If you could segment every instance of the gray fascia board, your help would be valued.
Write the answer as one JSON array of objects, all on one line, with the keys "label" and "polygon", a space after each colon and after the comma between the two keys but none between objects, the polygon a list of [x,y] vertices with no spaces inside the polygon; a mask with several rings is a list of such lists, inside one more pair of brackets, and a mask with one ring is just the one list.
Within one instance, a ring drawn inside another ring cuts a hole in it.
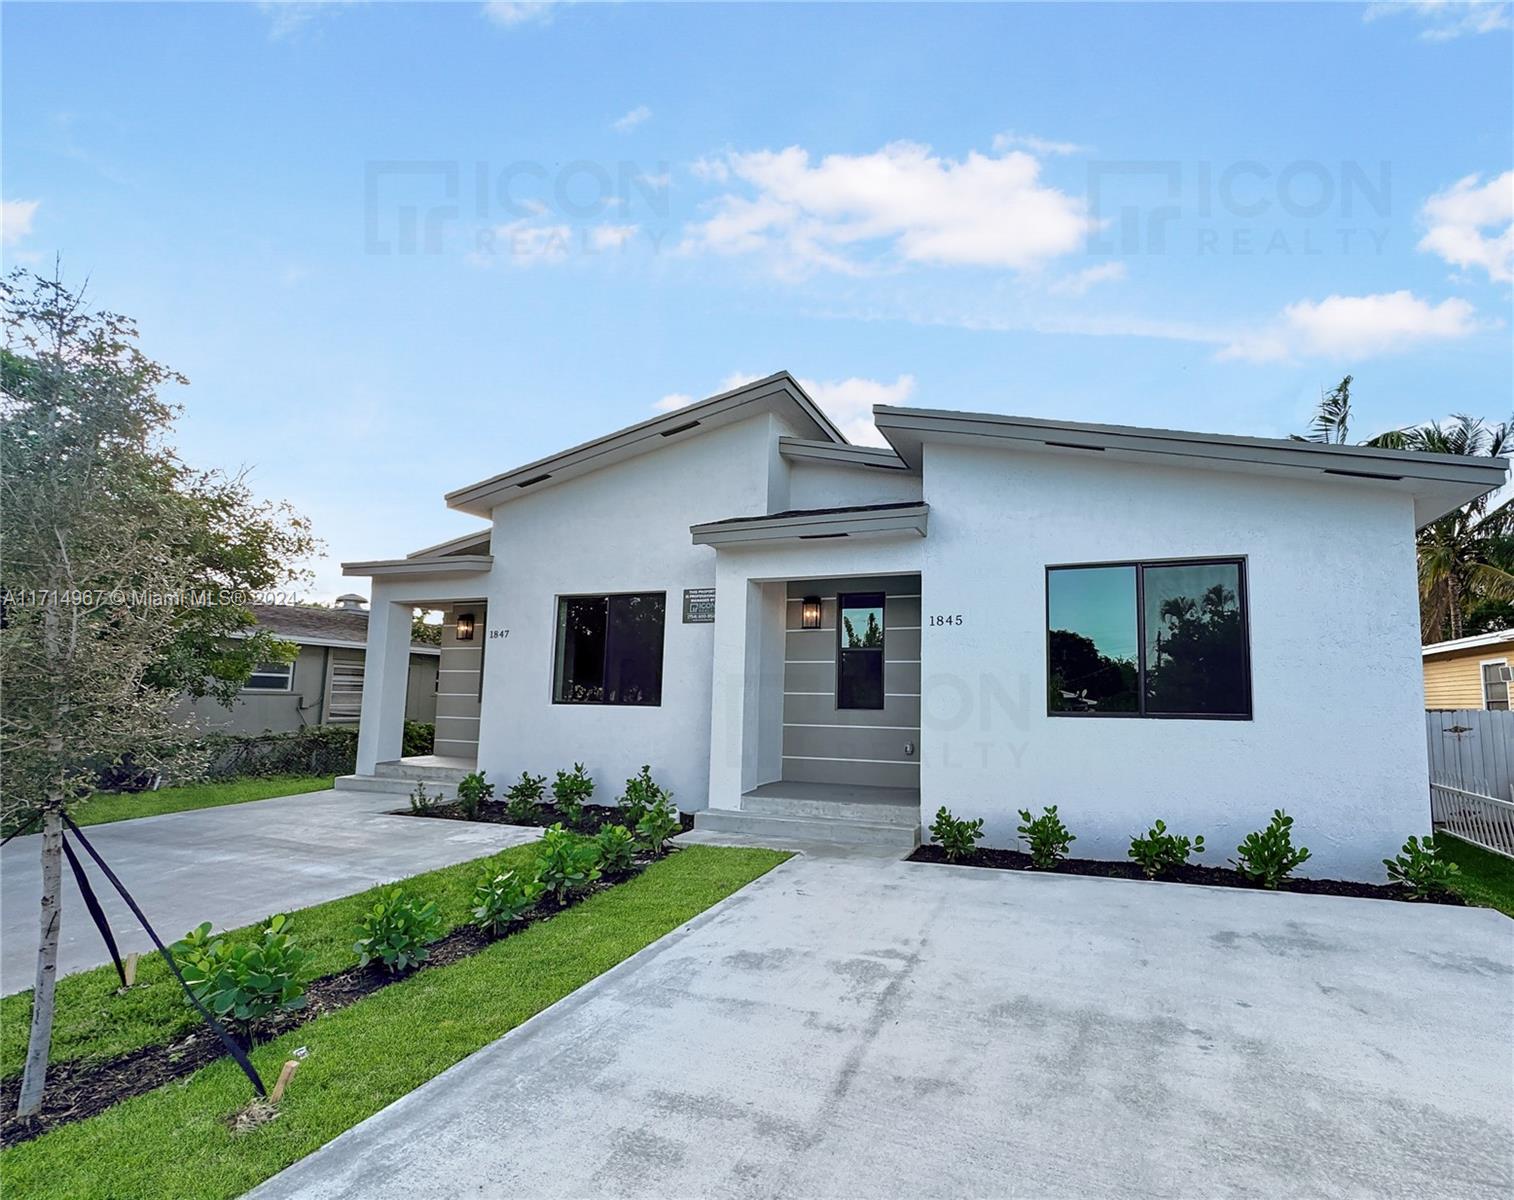
[{"label": "gray fascia board", "polygon": [[843,536],[862,536],[885,533],[914,533],[923,537],[927,535],[929,507],[924,503],[906,508],[870,513],[843,514],[821,513],[764,520],[744,520],[737,523],[708,523],[690,526],[692,542],[697,545],[730,545],[810,538],[825,539]]},{"label": "gray fascia board", "polygon": [[479,543],[488,544],[492,534],[492,524],[480,530],[411,552],[404,557],[411,559],[444,556],[456,550]]},{"label": "gray fascia board", "polygon": [[472,574],[490,570],[494,558],[488,555],[455,556],[420,559],[412,558],[341,563],[343,575],[350,576]]},{"label": "gray fascia board", "polygon": [[740,409],[782,396],[794,402],[821,432],[828,432],[839,444],[847,445],[846,438],[785,370],[625,428],[446,494],[447,506],[486,517],[494,506],[520,494],[514,489],[541,476],[570,477],[667,443],[660,440],[663,434],[693,422],[708,423],[719,417],[721,425]]},{"label": "gray fascia board", "polygon": [[840,445],[784,436],[779,439],[780,455],[792,461],[813,461],[842,466],[906,471],[910,470],[895,451],[887,447]]}]

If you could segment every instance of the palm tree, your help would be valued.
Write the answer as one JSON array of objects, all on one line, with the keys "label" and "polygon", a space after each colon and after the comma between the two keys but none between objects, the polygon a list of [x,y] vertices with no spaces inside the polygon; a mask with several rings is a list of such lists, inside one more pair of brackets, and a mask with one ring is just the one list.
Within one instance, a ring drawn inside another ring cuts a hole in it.
[{"label": "palm tree", "polygon": [[[1504,625],[1514,599],[1514,512],[1507,503],[1489,513],[1487,495],[1428,525],[1417,536],[1422,639],[1427,642],[1463,636],[1469,618],[1493,628]],[[1511,434],[1508,422],[1488,427],[1481,419],[1459,413],[1447,421],[1388,431],[1361,444],[1374,447],[1467,456],[1500,456]],[[1345,445],[1349,438],[1351,376],[1347,375],[1335,389],[1323,393],[1308,436],[1293,440]]]}]

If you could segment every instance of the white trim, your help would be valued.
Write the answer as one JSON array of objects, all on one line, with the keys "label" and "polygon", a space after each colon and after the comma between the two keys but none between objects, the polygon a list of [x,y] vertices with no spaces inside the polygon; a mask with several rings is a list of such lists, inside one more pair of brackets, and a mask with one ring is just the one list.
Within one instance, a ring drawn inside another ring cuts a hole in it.
[{"label": "white trim", "polygon": [[[1489,709],[1489,704],[1486,685],[1487,681],[1484,668],[1488,665],[1496,665],[1508,667],[1509,663],[1506,657],[1492,659],[1480,660],[1478,664],[1478,672],[1480,688],[1482,696],[1482,709],[1486,711],[1500,711]],[[1514,683],[1506,683],[1506,697],[1505,702],[1506,708],[1514,708]]]},{"label": "white trim", "polygon": [[1500,631],[1430,644],[1422,647],[1422,656],[1427,657],[1487,646],[1494,646],[1507,644],[1514,645],[1514,630]]},{"label": "white trim", "polygon": [[295,670],[295,662],[275,664],[259,664],[249,676],[249,683],[252,675],[273,675],[278,672],[265,670],[264,667],[273,666],[287,669],[282,687],[250,687],[246,681],[241,687],[238,694],[255,695],[286,695],[292,693]]},{"label": "white trim", "polygon": [[918,759],[902,759],[898,760],[880,759],[815,756],[783,755],[783,760],[802,761],[815,761],[871,764],[920,766]]}]

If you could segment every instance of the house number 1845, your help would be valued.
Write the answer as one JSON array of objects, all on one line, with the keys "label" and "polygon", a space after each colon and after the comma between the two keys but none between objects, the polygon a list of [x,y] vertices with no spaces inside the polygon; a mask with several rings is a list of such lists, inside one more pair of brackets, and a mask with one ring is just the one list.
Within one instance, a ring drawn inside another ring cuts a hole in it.
[{"label": "house number 1845", "polygon": [[934,614],[930,616],[929,623],[931,627],[952,626],[960,626],[964,624],[963,614]]}]

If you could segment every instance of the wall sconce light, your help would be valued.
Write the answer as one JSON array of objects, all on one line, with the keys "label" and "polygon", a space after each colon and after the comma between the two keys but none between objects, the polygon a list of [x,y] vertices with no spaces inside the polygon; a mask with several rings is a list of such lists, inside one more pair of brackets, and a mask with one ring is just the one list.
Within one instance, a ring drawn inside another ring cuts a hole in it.
[{"label": "wall sconce light", "polygon": [[801,627],[806,630],[815,630],[821,628],[822,614],[822,602],[819,596],[807,596],[802,600],[801,609]]},{"label": "wall sconce light", "polygon": [[471,641],[474,635],[475,617],[471,612],[457,615],[456,622],[456,640],[461,641]]}]

